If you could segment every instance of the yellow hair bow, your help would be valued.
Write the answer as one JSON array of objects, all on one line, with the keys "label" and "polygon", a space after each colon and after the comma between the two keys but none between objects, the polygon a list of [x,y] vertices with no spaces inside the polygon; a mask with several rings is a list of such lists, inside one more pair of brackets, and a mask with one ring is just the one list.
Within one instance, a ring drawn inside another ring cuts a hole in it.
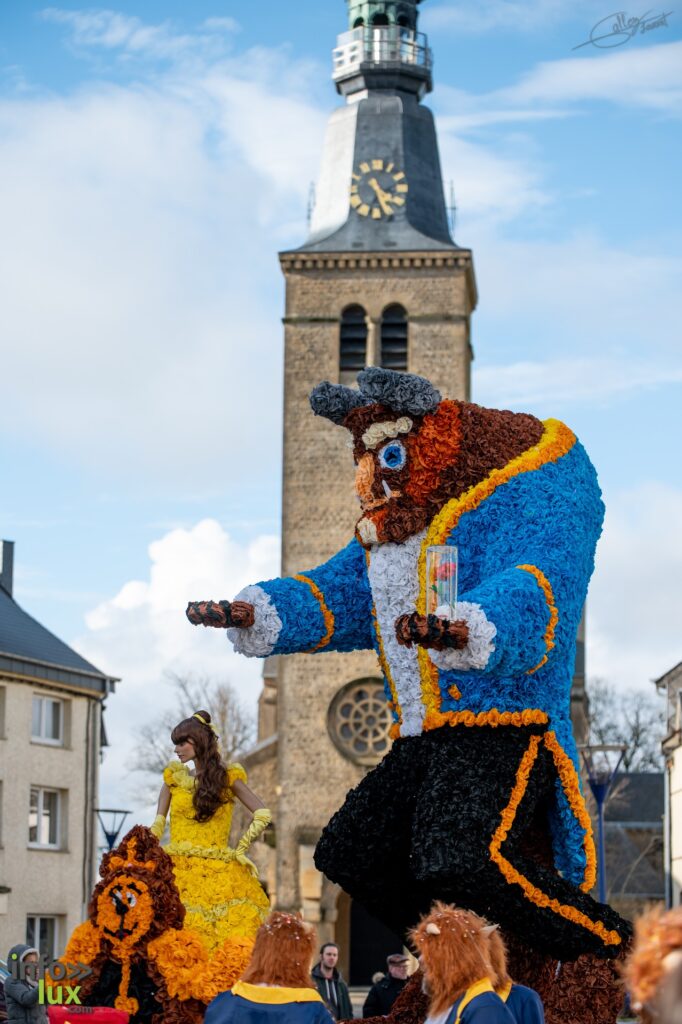
[{"label": "yellow hair bow", "polygon": [[196,719],[206,726],[210,728],[214,735],[218,736],[217,730],[215,726],[212,722],[206,720],[200,713],[195,713],[191,716]]}]

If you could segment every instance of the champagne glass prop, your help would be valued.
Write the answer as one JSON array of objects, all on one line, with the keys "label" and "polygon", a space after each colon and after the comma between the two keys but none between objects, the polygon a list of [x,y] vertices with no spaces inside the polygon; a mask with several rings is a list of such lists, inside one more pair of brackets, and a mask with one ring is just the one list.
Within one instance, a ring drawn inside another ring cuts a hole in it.
[{"label": "champagne glass prop", "polygon": [[427,595],[426,609],[427,615],[433,615],[455,621],[457,616],[458,560],[458,550],[456,546],[440,545],[427,547],[426,558]]}]

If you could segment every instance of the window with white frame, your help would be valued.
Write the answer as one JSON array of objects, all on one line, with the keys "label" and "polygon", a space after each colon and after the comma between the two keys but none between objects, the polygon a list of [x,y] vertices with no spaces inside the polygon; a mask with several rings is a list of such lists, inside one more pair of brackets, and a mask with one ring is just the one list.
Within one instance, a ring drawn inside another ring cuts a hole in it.
[{"label": "window with white frame", "polygon": [[32,739],[42,743],[58,745],[64,745],[64,701],[56,698],[33,695],[32,706]]},{"label": "window with white frame", "polygon": [[51,962],[59,956],[60,924],[60,916],[27,915],[26,924],[26,941],[29,946],[38,950],[41,955],[46,955]]},{"label": "window with white frame", "polygon": [[56,849],[61,847],[61,827],[62,795],[58,790],[32,786],[30,792],[29,825],[29,845],[33,847]]}]

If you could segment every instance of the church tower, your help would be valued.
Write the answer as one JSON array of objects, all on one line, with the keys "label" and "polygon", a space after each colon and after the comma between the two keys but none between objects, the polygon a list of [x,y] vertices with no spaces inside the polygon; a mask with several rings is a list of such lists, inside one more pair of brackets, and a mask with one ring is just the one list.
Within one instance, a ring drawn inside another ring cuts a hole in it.
[{"label": "church tower", "polygon": [[[432,88],[432,57],[426,36],[418,31],[418,0],[347,0],[349,24],[333,52],[333,79],[343,102],[329,120],[309,237],[300,248],[279,254],[286,284],[285,334],[282,574],[301,573],[327,559],[350,540],[358,514],[353,489],[354,470],[345,432],[311,413],[307,394],[323,379],[351,384],[363,366],[377,365],[427,376],[446,397],[469,399],[470,317],[477,300],[471,252],[457,245],[450,236],[433,114],[421,101]],[[350,654],[325,653],[268,659],[260,705],[259,742],[247,759],[253,787],[273,802],[277,842],[268,874],[279,908],[300,909],[317,924],[321,939],[340,942],[345,977],[361,974],[362,942],[373,930],[347,897],[314,870],[311,853],[322,829],[347,792],[387,752],[389,718],[379,668],[373,651]]]}]

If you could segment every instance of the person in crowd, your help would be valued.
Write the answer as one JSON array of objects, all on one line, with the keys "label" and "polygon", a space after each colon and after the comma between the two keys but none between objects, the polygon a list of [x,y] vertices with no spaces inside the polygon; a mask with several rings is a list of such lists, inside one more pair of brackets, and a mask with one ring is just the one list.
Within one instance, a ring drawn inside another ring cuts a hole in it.
[{"label": "person in crowd", "polygon": [[313,967],[312,977],[317,989],[335,1020],[345,1020],[353,1017],[352,1005],[347,985],[341,976],[337,966],[339,955],[339,948],[337,944],[332,942],[326,942],[320,949],[320,961]]},{"label": "person in crowd", "polygon": [[495,991],[503,1001],[512,1014],[516,1024],[545,1024],[544,1007],[539,995],[532,989],[512,981],[507,969],[507,954],[506,947],[499,928],[495,927],[489,934],[489,951],[491,963],[496,976]]},{"label": "person in crowd", "polygon": [[413,943],[420,955],[419,961],[424,975],[424,986],[430,1003],[426,1024],[515,1024],[513,1015],[495,991],[496,977],[490,958],[489,935],[495,926],[488,926],[478,915],[437,901],[410,934]]},{"label": "person in crowd", "polygon": [[387,1015],[406,984],[409,959],[404,953],[394,953],[387,956],[387,974],[381,976],[371,987],[363,1007],[363,1018],[375,1016]]},{"label": "person in crowd", "polygon": [[231,991],[221,993],[208,1006],[203,1024],[333,1024],[333,1019],[310,978],[310,968],[315,942],[315,931],[300,916],[274,911],[258,930],[250,962],[241,979],[233,985]]},{"label": "person in crowd", "polygon": [[46,1007],[39,1003],[39,990],[37,978],[38,951],[27,944],[17,944],[9,951],[7,963],[10,974],[5,981],[4,988],[8,1024],[47,1024],[48,1019]]},{"label": "person in crowd", "polygon": [[[234,938],[252,939],[269,912],[269,901],[258,880],[256,867],[246,855],[248,848],[273,819],[261,799],[247,787],[245,770],[238,764],[225,765],[220,752],[217,732],[208,711],[200,710],[178,724],[170,734],[178,758],[165,767],[156,818],[150,830],[160,841],[164,832],[167,814],[170,808],[170,841],[164,848],[170,856],[180,897],[187,910],[185,925],[200,935],[210,953]],[[228,845],[235,797],[253,814],[253,821],[233,851]]]},{"label": "person in crowd", "polygon": [[625,965],[624,975],[631,997],[632,1006],[645,1024],[662,1024],[658,1004],[659,999],[663,999],[669,977],[682,961],[682,906],[668,911],[655,908],[640,916],[635,923],[635,936],[632,951]]}]

